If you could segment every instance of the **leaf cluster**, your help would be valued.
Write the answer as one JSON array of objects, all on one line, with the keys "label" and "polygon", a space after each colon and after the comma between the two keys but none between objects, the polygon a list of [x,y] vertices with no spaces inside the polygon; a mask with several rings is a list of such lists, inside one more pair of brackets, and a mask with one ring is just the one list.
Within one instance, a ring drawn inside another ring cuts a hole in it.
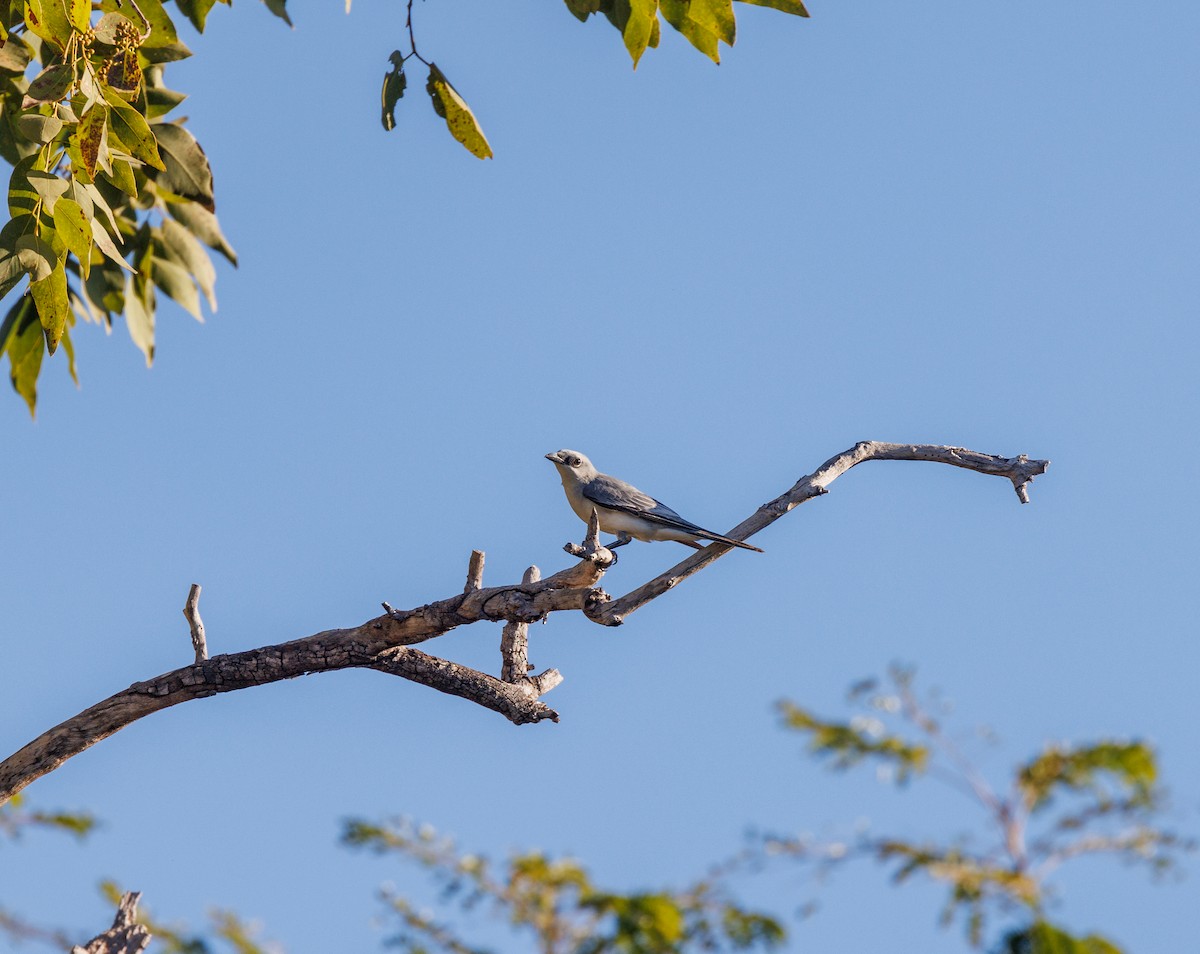
[{"label": "leaf cluster", "polygon": [[1064,863],[1085,855],[1104,854],[1148,866],[1155,874],[1171,868],[1180,852],[1193,850],[1194,842],[1162,827],[1159,818],[1164,796],[1159,784],[1156,752],[1144,742],[1108,740],[1077,744],[1056,743],[1014,767],[1007,785],[992,784],[943,728],[937,704],[916,697],[911,671],[893,668],[890,691],[878,693],[876,680],[863,681],[851,693],[851,702],[867,710],[848,721],[824,719],[788,701],[779,706],[784,726],[808,738],[808,751],[839,769],[870,763],[900,785],[918,776],[943,782],[968,797],[981,813],[981,833],[921,841],[891,836],[861,835],[850,840],[821,843],[805,837],[771,837],[764,842],[767,853],[785,855],[826,868],[857,858],[868,858],[889,867],[897,884],[920,874],[948,887],[943,923],[962,916],[970,942],[982,944],[987,918],[1001,914],[1025,919],[1027,927],[1006,936],[1004,950],[1046,954],[1111,954],[1108,942],[1095,938],[1075,939],[1043,918],[1053,891],[1050,877]]},{"label": "leaf cluster", "polygon": [[[661,37],[661,21],[665,22],[684,37],[698,50],[716,63],[720,62],[719,45],[733,46],[736,38],[736,23],[732,0],[564,0],[571,13],[583,22],[596,13],[603,16],[620,32],[635,69],[646,49],[658,47]],[[745,3],[772,8],[785,13],[805,17],[810,16],[801,0],[737,0]]]},{"label": "leaf cluster", "polygon": [[[380,853],[400,855],[429,869],[442,885],[442,902],[454,901],[465,911],[485,902],[517,928],[533,935],[542,954],[677,954],[698,949],[706,951],[770,949],[784,942],[784,929],[774,918],[739,907],[713,879],[702,880],[682,891],[619,893],[599,889],[583,866],[569,858],[554,859],[537,852],[516,854],[500,865],[475,854],[460,853],[451,840],[440,837],[432,828],[398,820],[377,824],[354,819],[345,825],[343,843]],[[401,929],[391,942],[409,954],[484,954],[485,949],[468,944],[456,931],[389,890],[383,897]]]},{"label": "leaf cluster", "polygon": [[[236,256],[216,222],[212,172],[203,150],[181,120],[168,117],[185,97],[164,84],[165,65],[192,55],[180,39],[163,0],[102,0],[94,6],[87,0],[0,0],[0,155],[13,166],[8,193],[10,219],[0,230],[0,297],[7,297],[27,280],[27,288],[11,304],[0,325],[0,354],[8,355],[12,385],[34,413],[42,361],[63,346],[72,378],[76,378],[71,332],[79,318],[110,329],[115,316],[124,315],[130,336],[151,364],[154,354],[157,295],[160,291],[202,321],[201,296],[214,311],[216,274],[206,246],[236,264]],[[200,30],[216,0],[176,0],[175,6]]]}]

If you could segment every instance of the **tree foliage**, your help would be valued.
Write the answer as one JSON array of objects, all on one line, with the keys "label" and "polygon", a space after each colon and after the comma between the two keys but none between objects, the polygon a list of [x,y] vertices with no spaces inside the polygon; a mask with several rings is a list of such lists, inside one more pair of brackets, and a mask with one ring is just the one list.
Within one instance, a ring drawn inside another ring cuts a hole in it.
[{"label": "tree foliage", "polygon": [[[203,32],[215,0],[0,0],[0,154],[13,168],[9,184],[9,220],[0,231],[0,299],[11,299],[0,325],[0,354],[8,357],[11,384],[34,413],[38,379],[45,360],[62,348],[69,374],[78,383],[72,334],[80,319],[108,329],[122,316],[132,340],[152,365],[160,292],[198,319],[216,308],[216,272],[206,246],[236,265],[237,259],[216,218],[212,169],[201,146],[173,111],[186,97],[164,85],[165,65],[193,55],[180,39],[171,11]],[[566,0],[569,11],[582,20],[601,14],[618,29],[635,66],[647,48],[658,46],[663,21],[716,62],[719,44],[735,40],[734,0]],[[476,158],[491,158],[493,151],[473,111],[442,69],[419,54],[408,0],[407,52],[393,51],[381,91],[383,127],[394,129],[396,109],[408,86],[405,65],[418,60],[427,70],[425,86],[431,105],[456,140]],[[809,15],[800,0],[739,0],[802,16]],[[270,12],[291,24],[284,0],[263,0]]]},{"label": "tree foliage", "polygon": [[1054,897],[1052,874],[1064,864],[1083,856],[1104,854],[1149,867],[1156,875],[1171,869],[1179,852],[1194,849],[1193,842],[1159,826],[1158,819],[1163,803],[1155,751],[1142,741],[1108,740],[1071,745],[1053,744],[1015,767],[1007,785],[993,785],[946,730],[937,704],[917,697],[911,671],[893,667],[886,689],[874,680],[862,681],[851,692],[851,703],[861,711],[848,721],[824,719],[788,701],[780,705],[783,725],[807,737],[809,752],[840,770],[873,763],[878,773],[901,786],[917,778],[938,779],[967,796],[981,812],[981,831],[972,837],[941,834],[922,841],[868,833],[843,841],[820,842],[806,837],[768,837],[763,846],[767,854],[788,856],[825,869],[862,857],[890,867],[895,884],[922,875],[948,887],[942,918],[944,924],[961,915],[971,944],[982,944],[989,917],[1015,917],[1026,924],[1004,936],[1000,951],[1026,954],[1119,954],[1118,947],[1098,936],[1077,938],[1046,920],[1047,905]]},{"label": "tree foliage", "polygon": [[[345,824],[343,843],[412,860],[429,870],[442,887],[442,898],[455,900],[462,911],[486,903],[532,940],[540,954],[678,954],[693,950],[720,951],[769,949],[783,943],[785,930],[775,918],[737,905],[715,878],[703,878],[682,891],[665,890],[625,894],[599,889],[581,863],[569,858],[553,859],[539,852],[518,853],[499,865],[479,855],[459,852],[451,840],[439,836],[430,826],[415,826],[404,819],[377,824],[356,819]],[[438,921],[389,888],[381,895],[400,928],[390,943],[411,954],[486,954],[487,949],[467,943],[456,929]]]}]

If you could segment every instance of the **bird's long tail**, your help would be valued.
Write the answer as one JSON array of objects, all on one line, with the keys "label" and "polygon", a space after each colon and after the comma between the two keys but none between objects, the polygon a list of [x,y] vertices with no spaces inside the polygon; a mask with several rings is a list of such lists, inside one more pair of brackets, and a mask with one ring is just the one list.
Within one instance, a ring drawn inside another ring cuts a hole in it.
[{"label": "bird's long tail", "polygon": [[737,540],[727,537],[707,532],[702,535],[702,538],[711,540],[740,548],[762,553],[762,549],[742,541]]}]

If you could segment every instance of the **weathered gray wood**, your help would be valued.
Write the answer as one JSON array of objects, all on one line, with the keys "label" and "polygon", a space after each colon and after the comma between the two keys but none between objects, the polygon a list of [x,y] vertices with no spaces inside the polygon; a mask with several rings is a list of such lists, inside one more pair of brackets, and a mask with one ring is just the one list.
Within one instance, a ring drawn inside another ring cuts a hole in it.
[{"label": "weathered gray wood", "polygon": [[85,945],[72,947],[70,954],[142,954],[152,937],[147,928],[136,921],[136,909],[141,896],[139,892],[129,892],[122,897],[112,927],[94,938]]},{"label": "weathered gray wood", "polygon": [[[802,503],[828,492],[828,485],[856,465],[871,460],[895,460],[937,462],[975,471],[982,474],[1006,477],[1011,481],[1021,503],[1029,503],[1028,487],[1035,476],[1044,474],[1050,462],[1046,460],[1031,460],[1023,455],[1013,458],[1005,458],[951,446],[899,444],[864,441],[826,461],[812,474],[802,477],[785,493],[758,508],[756,512],[728,533],[729,537],[739,540],[747,539]],[[616,600],[592,607],[587,613],[593,621],[606,625],[620,625],[628,615],[718,559],[733,548],[724,544],[712,543],[654,579]]]},{"label": "weathered gray wood", "polygon": [[208,653],[204,625],[199,613],[198,603],[202,587],[198,584],[192,584],[183,611],[184,615],[188,622],[195,653],[195,662],[200,663],[208,659]]},{"label": "weathered gray wood", "polygon": [[[390,673],[472,701],[500,713],[518,725],[560,718],[537,699],[563,680],[555,668],[536,676],[528,676],[527,625],[557,611],[576,610],[602,625],[620,625],[628,615],[726,554],[729,544],[711,543],[664,573],[614,601],[597,585],[617,556],[599,543],[598,517],[593,510],[584,544],[563,547],[580,562],[541,581],[533,566],[519,585],[483,588],[484,552],[473,551],[464,593],[402,612],[384,603],[385,614],[355,627],[325,631],[305,638],[253,650],[207,658],[198,610],[199,586],[194,584],[184,611],[191,625],[198,662],[129,687],[47,731],[0,764],[0,804],[74,755],[147,714],[187,701],[312,673],[359,667]],[[937,462],[1010,479],[1022,504],[1028,502],[1028,484],[1047,469],[1049,461],[998,457],[956,447],[860,442],[796,482],[788,491],[764,505],[727,535],[736,540],[746,539],[802,503],[828,492],[828,484],[857,464],[870,460],[904,460]],[[463,625],[481,621],[504,622],[501,679],[409,648]]]}]

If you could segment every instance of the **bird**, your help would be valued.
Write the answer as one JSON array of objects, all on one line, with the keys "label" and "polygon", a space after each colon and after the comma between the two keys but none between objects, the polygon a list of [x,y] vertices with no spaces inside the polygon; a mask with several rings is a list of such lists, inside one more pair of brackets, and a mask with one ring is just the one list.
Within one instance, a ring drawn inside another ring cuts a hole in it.
[{"label": "bird", "polygon": [[598,515],[600,529],[617,535],[617,541],[607,546],[610,550],[628,544],[634,539],[645,541],[676,541],[697,549],[704,549],[697,540],[706,540],[763,553],[760,548],[707,530],[685,519],[666,505],[626,482],[598,471],[584,454],[570,449],[562,449],[545,455],[557,468],[569,503],[576,514],[586,523],[595,509]]}]

